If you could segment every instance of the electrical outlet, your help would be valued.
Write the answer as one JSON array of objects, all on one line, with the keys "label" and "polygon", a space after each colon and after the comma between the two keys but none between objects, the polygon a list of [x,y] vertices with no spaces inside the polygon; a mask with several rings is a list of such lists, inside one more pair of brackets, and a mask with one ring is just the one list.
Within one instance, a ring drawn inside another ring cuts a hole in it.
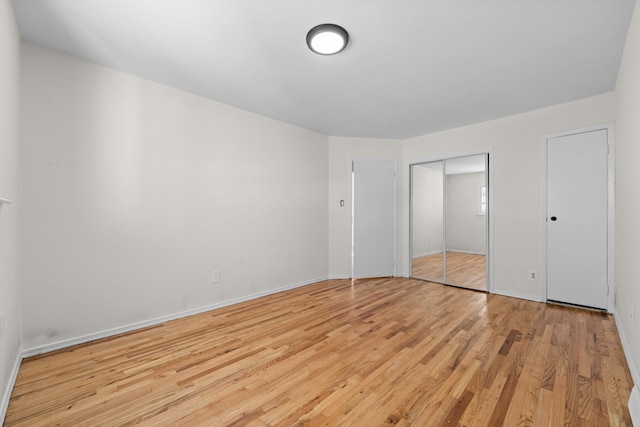
[{"label": "electrical outlet", "polygon": [[536,281],[537,279],[537,271],[535,270],[529,270],[528,273],[528,279],[532,281]]},{"label": "electrical outlet", "polygon": [[220,283],[221,279],[221,274],[220,270],[212,270],[211,279],[211,283],[213,284]]}]

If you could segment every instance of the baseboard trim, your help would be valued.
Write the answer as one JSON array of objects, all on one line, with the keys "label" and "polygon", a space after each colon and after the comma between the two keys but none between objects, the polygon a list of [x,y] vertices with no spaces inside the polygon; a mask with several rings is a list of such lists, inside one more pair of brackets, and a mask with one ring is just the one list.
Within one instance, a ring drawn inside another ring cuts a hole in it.
[{"label": "baseboard trim", "polygon": [[147,327],[190,316],[247,301],[277,293],[317,283],[328,279],[328,276],[314,279],[297,283],[228,300],[204,306],[151,319],[122,326],[89,334],[23,350],[22,354],[22,358],[26,358],[38,355],[105,338],[133,331]]},{"label": "baseboard trim", "polygon": [[425,256],[429,256],[443,253],[443,250],[433,250],[435,251],[430,251],[419,253],[415,254],[417,253],[412,254],[412,258],[415,259]]},{"label": "baseboard trim", "polygon": [[517,293],[504,291],[500,290],[494,290],[490,293],[494,294],[509,297],[527,300],[537,302],[545,302],[539,296],[535,296]]},{"label": "baseboard trim", "polygon": [[632,390],[628,404],[628,406],[633,425],[640,426],[640,391],[638,386],[634,386]]},{"label": "baseboard trim", "polygon": [[640,385],[640,373],[632,357],[629,345],[623,328],[621,326],[620,315],[616,308],[614,312],[614,319],[618,332],[621,342],[624,354],[632,376],[633,381],[636,386]]},{"label": "baseboard trim", "polygon": [[466,254],[475,255],[479,255],[486,256],[486,252],[482,252],[472,251],[461,249],[460,250],[456,249],[447,249],[447,252],[452,252]]},{"label": "baseboard trim", "polygon": [[[476,255],[481,255],[486,256],[486,252],[481,252],[465,250],[449,249],[447,249],[447,252],[452,252],[465,254]],[[412,259],[416,259],[425,256],[429,256],[439,254],[443,254],[443,250],[436,250],[438,251],[433,251],[422,253],[416,254],[412,254]]]},{"label": "baseboard trim", "polygon": [[0,403],[0,425],[4,425],[4,423],[9,404],[10,399],[18,374],[23,358],[21,354],[17,354],[12,371],[11,371],[8,383],[3,395],[2,400]]},{"label": "baseboard trim", "polygon": [[623,350],[634,384],[628,403],[628,408],[634,425],[640,426],[640,374],[632,356],[631,352],[624,330],[621,326],[620,315],[616,308],[613,314]]}]

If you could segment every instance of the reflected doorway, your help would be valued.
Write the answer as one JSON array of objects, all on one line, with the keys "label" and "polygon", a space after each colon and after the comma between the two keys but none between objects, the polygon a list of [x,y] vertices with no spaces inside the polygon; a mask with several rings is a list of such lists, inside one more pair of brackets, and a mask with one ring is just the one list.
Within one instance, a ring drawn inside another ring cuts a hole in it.
[{"label": "reflected doorway", "polygon": [[411,276],[416,278],[483,291],[488,291],[488,218],[489,214],[488,161],[488,154],[482,154],[448,159],[411,165]]}]

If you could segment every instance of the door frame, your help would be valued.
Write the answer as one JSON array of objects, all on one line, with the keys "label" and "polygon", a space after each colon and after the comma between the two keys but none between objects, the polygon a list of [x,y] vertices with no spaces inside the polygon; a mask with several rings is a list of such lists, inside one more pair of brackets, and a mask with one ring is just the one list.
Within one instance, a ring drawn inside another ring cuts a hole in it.
[{"label": "door frame", "polygon": [[542,301],[548,302],[547,251],[547,146],[549,139],[600,130],[607,130],[607,142],[609,147],[607,159],[607,200],[608,204],[607,213],[607,275],[608,295],[606,312],[613,313],[615,309],[615,142],[613,123],[606,123],[598,125],[543,135],[541,142],[541,190],[540,233],[541,238],[540,257],[541,261],[539,278],[541,282]]},{"label": "door frame", "polygon": [[494,189],[493,178],[494,174],[493,157],[493,147],[488,147],[475,150],[450,153],[429,157],[421,158],[407,162],[405,166],[408,187],[405,193],[408,200],[407,206],[406,223],[406,233],[408,245],[407,252],[408,255],[405,261],[406,277],[412,277],[413,239],[413,226],[412,185],[413,187],[411,172],[412,166],[432,162],[443,161],[449,159],[479,155],[488,155],[488,161],[487,176],[486,180],[488,184],[487,217],[487,285],[486,292],[494,294],[494,269],[493,265],[494,255],[494,246],[493,199]]},{"label": "door frame", "polygon": [[355,208],[354,199],[355,195],[354,186],[354,165],[357,160],[366,160],[389,161],[393,162],[394,170],[394,183],[393,206],[394,217],[393,218],[394,225],[393,230],[393,254],[394,258],[393,273],[393,277],[398,277],[398,255],[397,246],[398,235],[397,231],[398,227],[398,181],[398,161],[394,159],[379,157],[354,156],[350,158],[350,174],[349,201],[351,206],[350,221],[349,272],[350,278],[354,280],[354,259],[355,255],[354,250],[355,218]]}]

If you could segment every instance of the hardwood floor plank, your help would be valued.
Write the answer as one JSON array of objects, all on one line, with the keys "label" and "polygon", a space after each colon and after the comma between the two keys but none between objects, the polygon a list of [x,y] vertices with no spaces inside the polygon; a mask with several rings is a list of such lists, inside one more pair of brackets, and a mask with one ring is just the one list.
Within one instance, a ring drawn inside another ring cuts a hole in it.
[{"label": "hardwood floor plank", "polygon": [[[542,337],[537,338],[533,338],[534,344],[528,357],[533,358],[533,363],[529,365],[531,369],[523,371],[523,384],[518,390],[523,401],[519,412],[517,425],[532,425],[536,417],[536,409],[540,403],[540,392],[544,389],[543,385],[545,378],[545,370],[546,362],[549,356],[551,333],[551,328],[545,327]],[[516,412],[514,408],[510,408],[511,411]]]},{"label": "hardwood floor plank", "polygon": [[22,364],[7,412],[5,426],[206,426],[210,425],[291,426],[422,426],[455,425],[464,426],[631,425],[627,403],[632,383],[613,321],[610,315],[458,289],[417,280],[382,278],[365,280],[331,280],[25,360]]}]

